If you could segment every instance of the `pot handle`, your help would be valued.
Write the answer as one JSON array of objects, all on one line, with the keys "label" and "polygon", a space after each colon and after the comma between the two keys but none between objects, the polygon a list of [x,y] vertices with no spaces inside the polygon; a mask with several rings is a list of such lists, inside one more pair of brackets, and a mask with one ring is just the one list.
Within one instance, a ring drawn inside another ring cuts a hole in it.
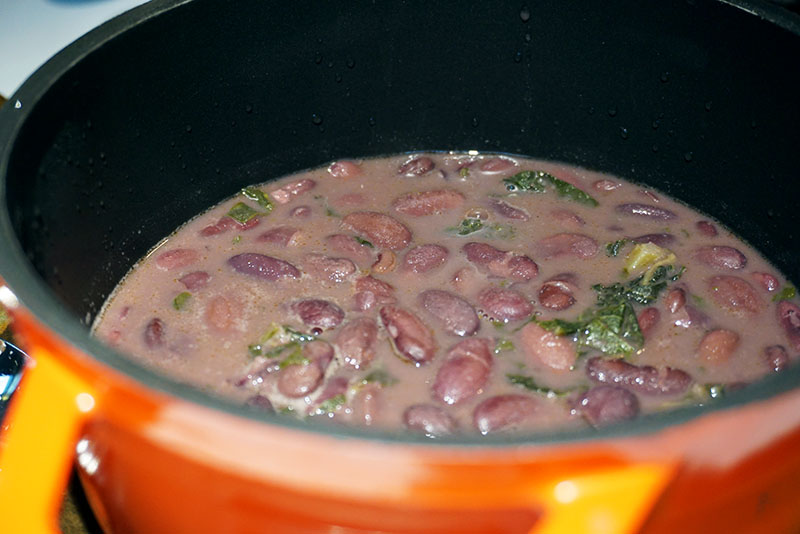
[{"label": "pot handle", "polygon": [[79,429],[96,404],[96,395],[86,381],[72,371],[54,354],[42,347],[36,347],[27,362],[20,385],[10,402],[0,438],[0,532],[23,532],[31,534],[53,534],[59,532],[58,517],[74,456],[74,448]]}]

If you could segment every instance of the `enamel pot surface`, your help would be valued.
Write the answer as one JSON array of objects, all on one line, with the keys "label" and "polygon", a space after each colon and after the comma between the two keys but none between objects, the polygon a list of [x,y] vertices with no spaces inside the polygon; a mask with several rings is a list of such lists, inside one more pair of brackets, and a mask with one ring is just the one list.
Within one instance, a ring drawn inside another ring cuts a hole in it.
[{"label": "enamel pot surface", "polygon": [[273,3],[256,0],[153,1],[90,32],[35,73],[0,112],[1,241],[0,270],[7,284],[0,296],[14,308],[21,341],[32,358],[10,410],[0,452],[0,521],[8,532],[52,532],[69,468],[75,461],[97,518],[108,533],[157,532],[517,533],[536,532],[791,532],[800,526],[800,372],[794,368],[734,393],[710,409],[688,408],[607,429],[554,435],[440,440],[307,425],[234,406],[156,375],[91,339],[87,329],[110,291],[136,260],[184,221],[245,186],[332,161],[418,150],[505,152],[567,162],[623,176],[676,197],[717,218],[763,252],[791,280],[800,280],[797,236],[800,19],[782,10],[750,1],[621,1],[612,3],[514,2]]}]

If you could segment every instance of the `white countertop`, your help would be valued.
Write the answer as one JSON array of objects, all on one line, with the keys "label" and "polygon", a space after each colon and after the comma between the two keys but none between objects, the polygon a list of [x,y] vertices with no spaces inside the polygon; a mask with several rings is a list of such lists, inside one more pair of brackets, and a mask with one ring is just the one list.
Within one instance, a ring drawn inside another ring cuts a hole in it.
[{"label": "white countertop", "polygon": [[147,1],[148,0],[0,0],[0,95],[8,97],[40,66],[60,50],[93,28],[113,17]]}]

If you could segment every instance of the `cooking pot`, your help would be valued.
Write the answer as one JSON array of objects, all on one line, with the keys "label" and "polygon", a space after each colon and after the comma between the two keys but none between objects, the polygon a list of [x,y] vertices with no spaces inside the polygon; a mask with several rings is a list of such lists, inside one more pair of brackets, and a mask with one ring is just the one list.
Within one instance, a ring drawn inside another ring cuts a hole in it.
[{"label": "cooking pot", "polygon": [[0,456],[0,521],[7,532],[52,532],[68,473],[75,462],[101,527],[110,533],[147,532],[513,533],[534,532],[796,532],[800,524],[800,370],[793,368],[742,389],[705,408],[689,407],[605,429],[519,436],[456,437],[434,441],[420,437],[307,423],[248,410],[153,373],[89,337],[89,326],[112,288],[138,258],[185,220],[243,187],[333,160],[419,150],[505,152],[561,161],[624,176],[689,202],[761,249],[790,280],[800,280],[797,237],[800,18],[755,1],[665,0],[658,2],[421,2],[277,3],[254,0],[153,1],[90,32],[39,69],[0,111],[2,200],[0,272],[7,282],[0,296],[13,309],[20,340],[32,358],[12,406]]}]

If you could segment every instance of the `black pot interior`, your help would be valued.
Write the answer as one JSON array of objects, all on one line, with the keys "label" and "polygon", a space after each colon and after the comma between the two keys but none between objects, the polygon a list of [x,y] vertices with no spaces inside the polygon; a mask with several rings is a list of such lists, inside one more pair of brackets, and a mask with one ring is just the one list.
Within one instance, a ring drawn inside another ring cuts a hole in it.
[{"label": "black pot interior", "polygon": [[[800,281],[796,230],[800,181],[798,177],[797,126],[800,122],[800,25],[796,16],[765,6],[752,6],[759,14],[715,1],[528,2],[350,2],[346,8],[336,3],[199,0],[181,5],[156,0],[89,35],[39,72],[10,101],[21,100],[21,110],[6,106],[0,118],[0,142],[7,143],[5,196],[14,235],[39,276],[73,316],[89,322],[114,286],[138,258],[181,223],[244,186],[344,157],[361,157],[416,150],[497,151],[563,161],[617,174],[666,192],[717,218],[766,254],[791,280]],[[5,271],[20,267],[7,258]],[[49,302],[25,302],[44,309]]]}]

